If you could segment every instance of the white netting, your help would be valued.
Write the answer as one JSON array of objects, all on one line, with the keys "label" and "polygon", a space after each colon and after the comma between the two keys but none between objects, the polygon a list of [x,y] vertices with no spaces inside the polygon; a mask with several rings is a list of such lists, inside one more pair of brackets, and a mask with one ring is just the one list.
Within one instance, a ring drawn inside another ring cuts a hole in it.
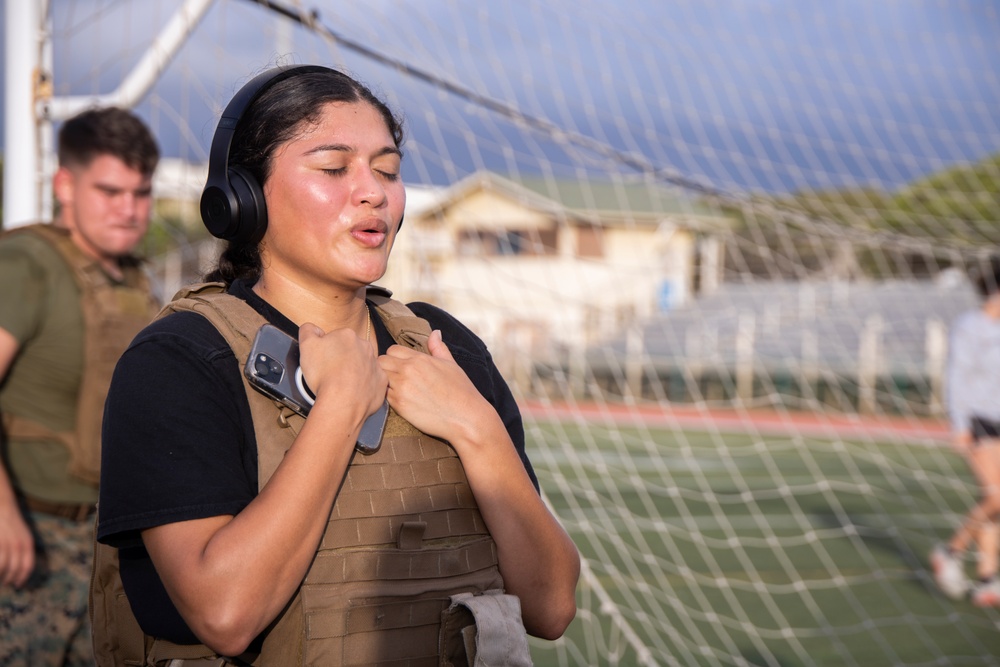
[{"label": "white netting", "polygon": [[[607,2],[257,2],[218,0],[139,109],[161,137],[168,155],[203,164],[218,110],[249,76],[280,60],[343,66],[380,90],[405,116],[408,132],[404,177],[414,189],[388,284],[401,296],[438,301],[482,334],[523,403],[530,450],[546,497],[585,555],[577,619],[559,642],[533,642],[536,664],[819,665],[980,665],[1000,656],[999,613],[941,597],[930,580],[925,557],[976,496],[966,465],[949,450],[942,400],[947,325],[977,301],[963,273],[1000,240],[1000,16],[994,3],[909,1],[821,3],[702,0]],[[52,0],[55,94],[107,92],[126,73],[181,2]],[[162,210],[170,238],[190,238],[198,228],[195,207]],[[193,275],[179,264],[162,278],[168,287]],[[302,12],[306,26],[281,17],[274,7]]]}]

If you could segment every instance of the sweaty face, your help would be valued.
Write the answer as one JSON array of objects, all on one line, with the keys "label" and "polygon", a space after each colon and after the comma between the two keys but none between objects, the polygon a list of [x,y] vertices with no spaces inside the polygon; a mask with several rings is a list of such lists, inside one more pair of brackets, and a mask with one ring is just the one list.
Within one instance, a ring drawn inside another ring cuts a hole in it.
[{"label": "sweaty face", "polygon": [[401,155],[380,113],[367,102],[326,104],[315,123],[303,127],[300,133],[276,151],[264,189],[268,214],[268,225],[263,242],[262,257],[265,273],[279,273],[283,279],[302,285],[353,290],[377,280],[383,275],[405,204],[405,192],[400,176]]},{"label": "sweaty face", "polygon": [[74,241],[89,255],[106,264],[113,264],[118,258],[131,252],[142,239],[148,228],[152,205],[151,177],[131,168],[118,158],[110,155],[101,155],[85,167],[60,167],[55,178],[55,194],[61,206],[60,216],[63,224],[70,229]]}]

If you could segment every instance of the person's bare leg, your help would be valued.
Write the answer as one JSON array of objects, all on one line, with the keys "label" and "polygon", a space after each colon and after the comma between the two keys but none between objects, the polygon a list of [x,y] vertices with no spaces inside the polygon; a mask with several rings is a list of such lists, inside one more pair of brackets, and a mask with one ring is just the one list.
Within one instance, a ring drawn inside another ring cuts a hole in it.
[{"label": "person's bare leg", "polygon": [[[968,550],[970,544],[974,541],[978,544],[980,540],[979,534],[982,529],[990,530],[996,518],[1000,517],[1000,440],[993,439],[982,441],[971,450],[968,457],[971,469],[979,484],[982,498],[967,514],[961,525],[948,542],[948,546],[952,553],[961,554]],[[999,543],[993,550],[1000,548]]]},{"label": "person's bare leg", "polygon": [[975,534],[977,549],[977,574],[979,582],[972,588],[972,603],[982,606],[1000,606],[1000,581],[996,578],[1000,567],[1000,525],[996,522],[1000,516],[1000,440],[992,439],[980,442],[970,454],[971,461],[982,491],[982,499],[970,514],[970,521],[980,522],[972,530]]}]

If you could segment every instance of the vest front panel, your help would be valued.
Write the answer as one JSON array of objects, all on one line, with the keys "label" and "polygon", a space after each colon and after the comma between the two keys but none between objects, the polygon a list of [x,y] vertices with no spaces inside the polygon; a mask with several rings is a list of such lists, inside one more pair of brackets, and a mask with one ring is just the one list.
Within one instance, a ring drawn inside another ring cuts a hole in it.
[{"label": "vest front panel", "polygon": [[84,326],[83,371],[77,395],[75,428],[73,432],[56,432],[40,423],[18,418],[6,419],[6,429],[9,437],[24,439],[54,439],[65,444],[70,453],[70,474],[95,487],[99,482],[101,431],[104,403],[116,363],[133,338],[156,314],[158,307],[151,293],[147,277],[139,267],[124,267],[122,281],[114,282],[95,260],[85,255],[72,241],[68,230],[45,224],[34,224],[7,233],[31,233],[51,244],[70,268],[80,294],[80,304]]},{"label": "vest front panel", "polygon": [[[355,454],[336,500],[317,555],[299,593],[303,623],[294,629],[301,633],[303,665],[438,665],[441,619],[453,594],[502,588],[496,546],[486,528],[457,454],[449,444],[419,432],[391,410],[381,448],[374,455]],[[266,640],[261,664],[269,664],[267,657],[272,641],[276,650],[290,639],[280,623]]]}]

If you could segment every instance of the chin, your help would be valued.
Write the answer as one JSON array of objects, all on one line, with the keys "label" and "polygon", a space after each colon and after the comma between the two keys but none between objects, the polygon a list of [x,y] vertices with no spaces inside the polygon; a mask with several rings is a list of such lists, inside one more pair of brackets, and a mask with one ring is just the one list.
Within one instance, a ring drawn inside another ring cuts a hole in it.
[{"label": "chin", "polygon": [[131,234],[126,236],[120,237],[112,241],[107,244],[107,250],[109,254],[120,256],[125,256],[131,254],[139,245],[142,242],[143,234]]},{"label": "chin", "polygon": [[132,254],[139,244],[139,240],[129,244],[119,244],[109,248],[105,251],[108,256],[123,258]]},{"label": "chin", "polygon": [[367,284],[371,284],[376,282],[384,276],[387,268],[385,264],[381,264],[379,267],[360,271],[361,279]]}]

